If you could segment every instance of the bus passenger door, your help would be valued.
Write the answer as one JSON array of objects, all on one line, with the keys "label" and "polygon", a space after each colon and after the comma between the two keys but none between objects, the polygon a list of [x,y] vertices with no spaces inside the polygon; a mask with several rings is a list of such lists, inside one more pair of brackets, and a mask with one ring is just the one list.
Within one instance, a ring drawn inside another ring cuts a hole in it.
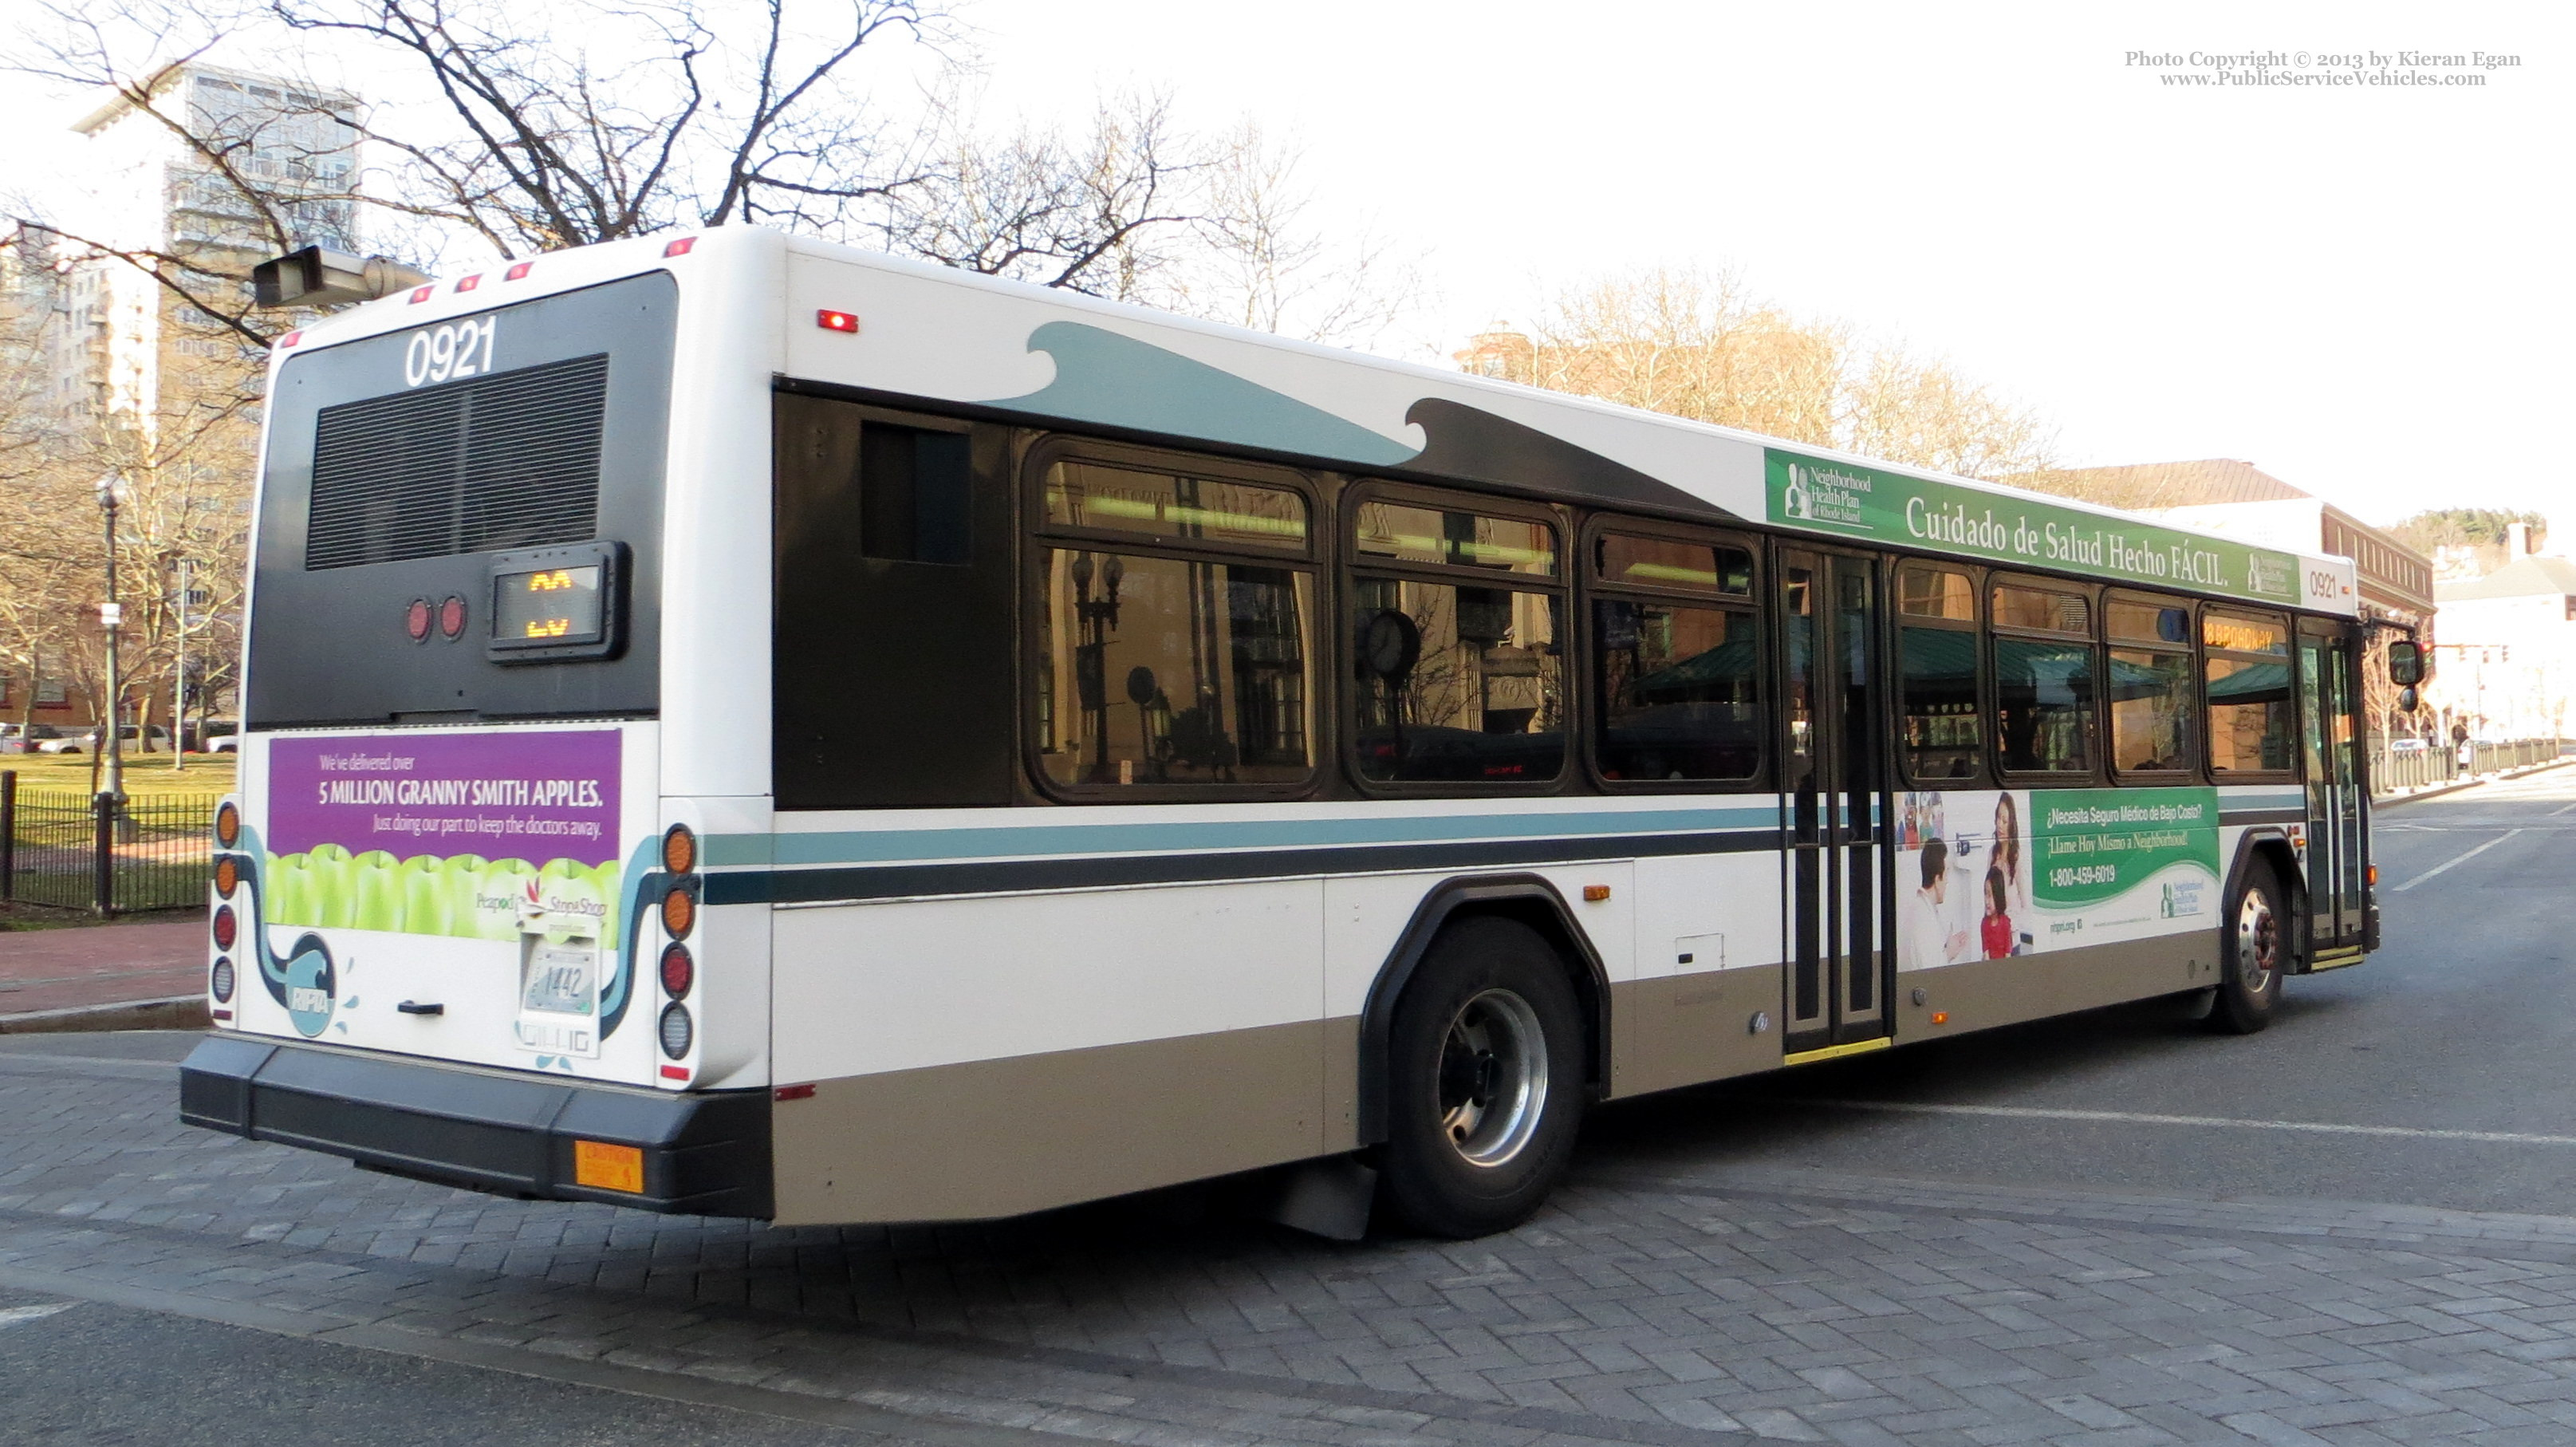
[{"label": "bus passenger door", "polygon": [[2364,817],[2367,805],[2359,758],[2361,732],[2357,640],[2349,626],[2303,620],[2298,641],[2302,739],[2306,777],[2306,855],[2311,957],[2360,947],[2363,941],[2366,871]]},{"label": "bus passenger door", "polygon": [[1881,713],[1887,708],[1880,676],[1880,605],[1875,563],[1869,558],[1792,548],[1779,553],[1779,618],[1785,812],[1788,969],[1784,992],[1785,1051],[1791,1055],[1885,1036],[1891,853],[1884,845]]}]

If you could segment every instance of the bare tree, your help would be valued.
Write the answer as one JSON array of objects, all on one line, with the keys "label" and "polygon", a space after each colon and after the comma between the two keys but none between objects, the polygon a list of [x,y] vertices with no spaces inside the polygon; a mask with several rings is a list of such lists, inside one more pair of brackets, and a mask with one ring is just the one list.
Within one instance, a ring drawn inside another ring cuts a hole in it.
[{"label": "bare tree", "polygon": [[2048,466],[2053,438],[2039,417],[1968,381],[1947,362],[1920,358],[1896,346],[1861,349],[1848,322],[1799,318],[1751,294],[1735,272],[1655,269],[1602,279],[1557,295],[1530,334],[1498,330],[1481,335],[1460,358],[1471,370],[1817,446],[1829,446],[1973,477],[2002,479]]}]

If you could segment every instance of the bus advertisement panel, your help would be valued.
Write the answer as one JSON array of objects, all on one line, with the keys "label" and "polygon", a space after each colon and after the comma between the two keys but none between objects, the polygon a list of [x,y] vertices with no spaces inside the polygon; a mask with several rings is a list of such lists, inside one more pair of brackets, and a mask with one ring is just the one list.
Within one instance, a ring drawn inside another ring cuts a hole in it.
[{"label": "bus advertisement panel", "polygon": [[2205,786],[2077,790],[1925,791],[1902,793],[1897,817],[1899,970],[1914,970],[2204,929],[2214,921],[2220,874],[2217,790]]}]

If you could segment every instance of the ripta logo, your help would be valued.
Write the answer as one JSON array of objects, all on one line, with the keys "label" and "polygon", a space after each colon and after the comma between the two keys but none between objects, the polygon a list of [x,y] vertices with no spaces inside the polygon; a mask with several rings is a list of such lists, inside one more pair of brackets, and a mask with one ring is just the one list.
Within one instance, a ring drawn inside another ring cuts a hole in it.
[{"label": "ripta logo", "polygon": [[337,971],[326,944],[317,933],[305,933],[297,941],[282,964],[283,987],[272,991],[279,994],[295,1028],[306,1038],[318,1037],[329,1026],[335,1008]]}]

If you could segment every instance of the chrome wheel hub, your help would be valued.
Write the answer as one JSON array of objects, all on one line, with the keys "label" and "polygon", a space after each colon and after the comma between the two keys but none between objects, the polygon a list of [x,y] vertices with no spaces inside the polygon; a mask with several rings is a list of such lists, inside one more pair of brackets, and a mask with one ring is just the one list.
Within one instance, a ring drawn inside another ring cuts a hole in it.
[{"label": "chrome wheel hub", "polygon": [[1461,1006],[1444,1035],[1438,1069],[1438,1102],[1444,1135],[1465,1161],[1478,1167],[1496,1167],[1511,1161],[1527,1145],[1542,1115],[1550,1083],[1544,1034],[1533,1008],[1518,994],[1498,988],[1481,992]]},{"label": "chrome wheel hub", "polygon": [[2279,929],[2278,921],[2266,898],[2260,891],[2248,890],[2240,904],[2235,925],[2235,941],[2239,978],[2247,991],[2259,994],[2269,989],[2278,963]]}]

